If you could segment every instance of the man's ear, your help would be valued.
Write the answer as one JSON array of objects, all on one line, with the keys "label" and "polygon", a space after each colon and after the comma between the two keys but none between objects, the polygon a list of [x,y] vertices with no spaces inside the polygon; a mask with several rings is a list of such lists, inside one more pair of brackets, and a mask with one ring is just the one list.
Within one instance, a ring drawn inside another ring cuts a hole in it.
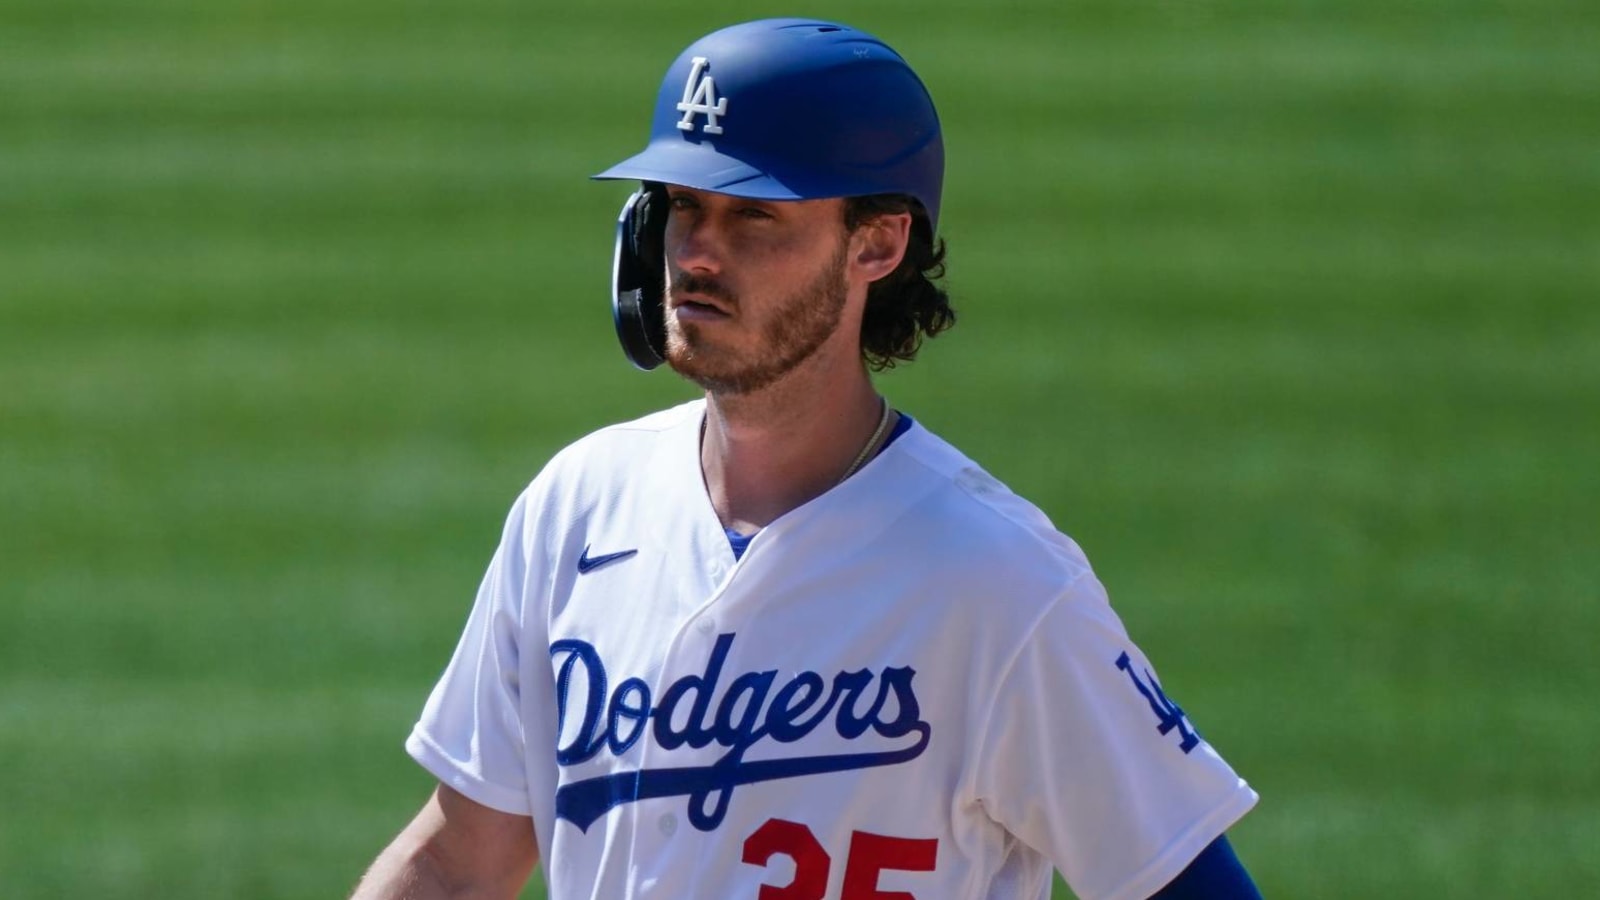
[{"label": "man's ear", "polygon": [[909,212],[880,214],[861,224],[851,235],[851,266],[869,283],[879,280],[893,272],[899,265],[907,250],[912,218]]}]

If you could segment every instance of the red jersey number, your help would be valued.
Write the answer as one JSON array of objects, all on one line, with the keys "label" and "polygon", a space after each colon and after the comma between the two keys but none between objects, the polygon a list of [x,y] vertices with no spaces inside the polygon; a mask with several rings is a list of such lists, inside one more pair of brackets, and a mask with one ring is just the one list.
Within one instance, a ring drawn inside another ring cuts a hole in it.
[{"label": "red jersey number", "polygon": [[[794,862],[794,878],[785,886],[762,885],[757,900],[824,900],[831,864],[830,857],[807,825],[773,817],[752,833],[744,842],[742,860],[748,864],[765,867],[775,855],[785,855]],[[854,830],[848,850],[841,900],[918,900],[915,895],[904,891],[882,891],[878,889],[878,879],[882,871],[934,871],[937,854],[937,839],[898,838]]]},{"label": "red jersey number", "polygon": [[807,826],[791,821],[774,818],[769,820],[749,836],[744,843],[742,859],[744,863],[765,867],[774,855],[783,854],[793,859],[795,871],[794,878],[787,886],[779,887],[762,884],[757,900],[823,900],[832,860]]}]

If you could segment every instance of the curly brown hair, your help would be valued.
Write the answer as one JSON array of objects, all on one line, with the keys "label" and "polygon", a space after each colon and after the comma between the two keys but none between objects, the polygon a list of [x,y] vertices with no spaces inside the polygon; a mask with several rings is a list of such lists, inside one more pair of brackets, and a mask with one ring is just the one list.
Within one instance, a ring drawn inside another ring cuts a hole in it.
[{"label": "curly brown hair", "polygon": [[870,285],[862,324],[861,343],[863,357],[871,369],[877,372],[914,359],[924,338],[932,338],[953,326],[957,318],[945,289],[934,283],[944,277],[946,248],[943,239],[933,240],[931,224],[921,203],[904,194],[883,194],[846,198],[843,221],[848,232],[879,216],[912,213],[912,225],[904,258],[894,271]]}]

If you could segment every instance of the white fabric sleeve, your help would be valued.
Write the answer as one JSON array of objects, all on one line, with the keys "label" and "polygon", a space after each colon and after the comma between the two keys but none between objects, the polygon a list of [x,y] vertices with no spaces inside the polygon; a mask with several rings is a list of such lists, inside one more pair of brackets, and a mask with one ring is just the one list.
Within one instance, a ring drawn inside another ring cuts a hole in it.
[{"label": "white fabric sleeve", "polygon": [[1201,737],[1163,691],[1152,666],[1132,643],[1093,574],[1084,574],[1044,613],[1001,679],[987,724],[978,731],[980,768],[975,783],[979,799],[992,819],[1051,860],[1080,900],[1144,900],[1177,876],[1197,854],[1254,806],[1256,794]]},{"label": "white fabric sleeve", "polygon": [[520,710],[520,637],[527,566],[523,522],[524,499],[519,499],[509,516],[501,542],[487,570],[455,653],[433,690],[405,746],[410,755],[442,782],[480,804],[511,814],[531,814],[524,755],[525,738]]}]

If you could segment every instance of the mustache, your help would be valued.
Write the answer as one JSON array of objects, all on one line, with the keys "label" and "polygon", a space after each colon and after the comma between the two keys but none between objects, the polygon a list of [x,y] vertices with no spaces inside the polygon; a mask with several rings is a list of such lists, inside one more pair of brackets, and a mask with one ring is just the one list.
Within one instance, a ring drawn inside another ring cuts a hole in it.
[{"label": "mustache", "polygon": [[725,303],[732,306],[738,306],[738,297],[715,279],[688,273],[681,273],[671,282],[671,291],[675,294],[689,293],[702,295]]}]

